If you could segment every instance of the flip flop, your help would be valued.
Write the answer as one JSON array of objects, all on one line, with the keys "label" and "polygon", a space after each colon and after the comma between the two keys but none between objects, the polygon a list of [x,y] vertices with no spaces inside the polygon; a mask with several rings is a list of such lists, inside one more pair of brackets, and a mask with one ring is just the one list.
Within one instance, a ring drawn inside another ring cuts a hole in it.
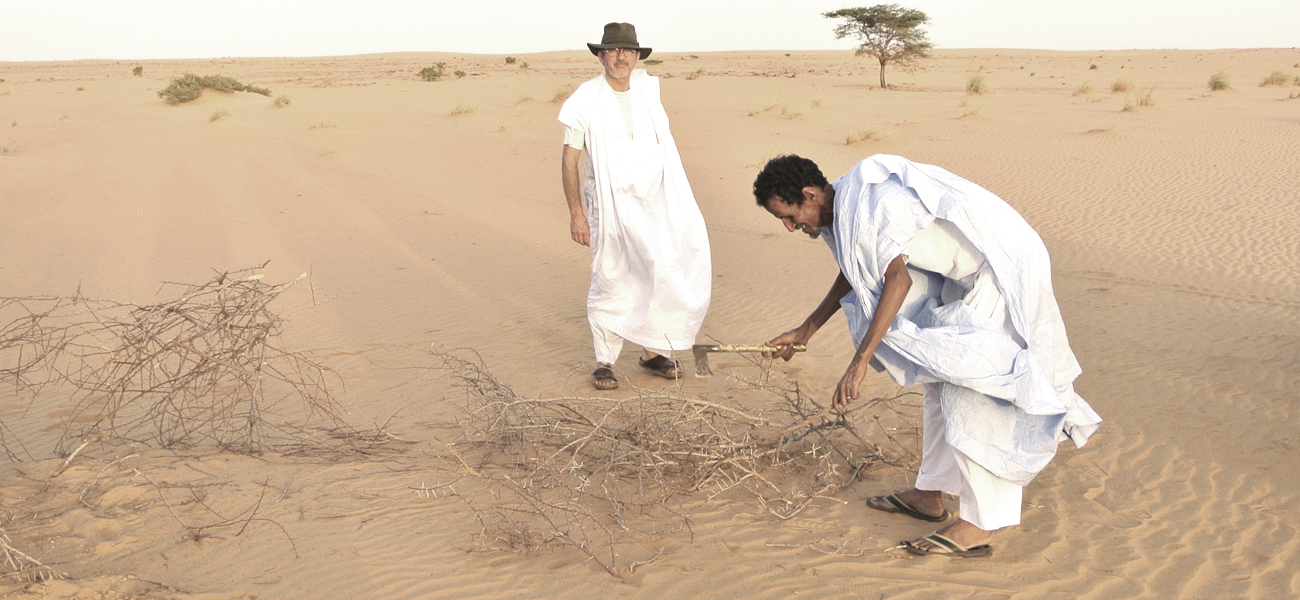
[{"label": "flip flop", "polygon": [[639,359],[639,365],[654,375],[670,379],[680,379],[682,371],[679,363],[662,355],[657,355],[649,360]]},{"label": "flip flop", "polygon": [[[899,543],[914,554],[923,555],[938,555],[952,557],[971,557],[990,556],[994,550],[990,544],[982,544],[968,547],[964,546],[941,534],[935,532],[913,541],[904,540]],[[914,542],[927,541],[934,545],[938,548],[934,550],[923,549],[914,545]]]},{"label": "flip flop", "polygon": [[619,383],[610,367],[600,366],[592,373],[592,384],[598,390],[613,390],[619,388]]},{"label": "flip flop", "polygon": [[[942,522],[948,520],[951,515],[945,508],[942,514],[938,516],[932,516],[921,513],[899,498],[897,494],[890,494],[886,496],[876,496],[866,499],[866,505],[870,508],[889,513],[897,513],[921,520],[931,522]],[[889,504],[884,506],[873,504],[873,500],[882,500]]]}]

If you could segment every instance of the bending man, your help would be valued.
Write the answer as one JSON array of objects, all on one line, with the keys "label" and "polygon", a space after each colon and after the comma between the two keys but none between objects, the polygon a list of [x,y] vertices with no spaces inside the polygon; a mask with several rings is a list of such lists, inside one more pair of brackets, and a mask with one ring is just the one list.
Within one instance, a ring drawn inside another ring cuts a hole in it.
[{"label": "bending man", "polygon": [[562,180],[571,218],[571,239],[592,248],[592,274],[587,306],[598,368],[593,373],[593,385],[602,391],[619,387],[612,369],[625,339],[644,347],[639,365],[656,375],[674,379],[682,377],[681,365],[671,358],[671,351],[692,346],[711,299],[711,264],[706,228],[688,182],[660,100],[658,79],[635,67],[638,59],[647,57],[652,49],[640,47],[632,24],[612,23],[605,26],[602,44],[587,44],[603,66],[604,73],[582,84],[564,104],[558,118],[566,127],[562,164]]},{"label": "bending man", "polygon": [[868,507],[938,523],[950,519],[942,498],[944,491],[960,497],[960,518],[935,533],[902,543],[914,553],[971,556],[990,554],[991,531],[1019,524],[1022,490],[1052,459],[1059,443],[1068,437],[1081,447],[1101,421],[1071,384],[1081,371],[1070,348],[1052,288],[1049,258],[1041,239],[1016,211],[992,193],[938,167],[914,163],[897,156],[879,155],[864,160],[831,185],[812,161],[794,155],[772,159],[753,183],[756,201],[790,230],[825,238],[841,271],[823,301],[800,326],[768,342],[785,361],[793,356],[792,344],[804,344],[842,306],[857,350],[834,393],[833,403],[841,409],[856,399],[869,365],[887,371],[899,385],[924,384],[923,454],[914,489],[868,499]]}]

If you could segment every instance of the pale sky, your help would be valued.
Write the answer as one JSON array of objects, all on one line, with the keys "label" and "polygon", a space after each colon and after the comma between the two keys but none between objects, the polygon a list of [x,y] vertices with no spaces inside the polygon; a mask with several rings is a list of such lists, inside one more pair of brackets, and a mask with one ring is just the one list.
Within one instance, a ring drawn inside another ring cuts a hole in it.
[{"label": "pale sky", "polygon": [[[859,0],[640,0],[425,0],[0,0],[0,61],[95,59],[139,59],[347,55],[402,51],[513,54],[585,48],[585,42],[598,42],[604,22],[624,21],[636,24],[641,44],[665,52],[767,50],[852,49],[856,44],[833,37],[834,22],[820,13],[873,3]],[[924,11],[930,16],[929,37],[939,48],[1016,48],[1073,50],[1254,48],[1300,46],[1300,0],[899,0],[904,6]]]}]

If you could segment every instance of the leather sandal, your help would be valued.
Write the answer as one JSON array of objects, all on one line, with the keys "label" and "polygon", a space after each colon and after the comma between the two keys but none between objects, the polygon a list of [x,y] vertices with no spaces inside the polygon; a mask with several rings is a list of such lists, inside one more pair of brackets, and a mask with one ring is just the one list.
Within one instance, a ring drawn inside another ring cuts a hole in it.
[{"label": "leather sandal", "polygon": [[641,359],[639,361],[640,366],[653,374],[662,377],[675,380],[681,378],[682,370],[679,363],[662,355],[657,355],[649,360]]},{"label": "leather sandal", "polygon": [[610,367],[601,365],[592,374],[592,383],[596,390],[613,390],[619,388],[619,383],[613,371]]}]

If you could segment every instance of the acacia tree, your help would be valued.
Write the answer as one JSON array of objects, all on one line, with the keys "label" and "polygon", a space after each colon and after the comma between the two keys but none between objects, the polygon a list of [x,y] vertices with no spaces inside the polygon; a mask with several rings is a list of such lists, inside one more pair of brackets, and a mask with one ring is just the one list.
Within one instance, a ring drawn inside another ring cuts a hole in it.
[{"label": "acacia tree", "polygon": [[834,30],[837,39],[853,36],[860,40],[861,44],[856,50],[857,55],[867,54],[876,58],[880,65],[880,84],[882,88],[887,87],[884,74],[886,65],[891,62],[904,67],[913,66],[919,59],[928,57],[933,44],[928,40],[927,33],[920,28],[929,22],[929,17],[922,11],[905,8],[897,4],[882,4],[869,7],[849,8],[823,13],[824,18],[845,19]]}]

